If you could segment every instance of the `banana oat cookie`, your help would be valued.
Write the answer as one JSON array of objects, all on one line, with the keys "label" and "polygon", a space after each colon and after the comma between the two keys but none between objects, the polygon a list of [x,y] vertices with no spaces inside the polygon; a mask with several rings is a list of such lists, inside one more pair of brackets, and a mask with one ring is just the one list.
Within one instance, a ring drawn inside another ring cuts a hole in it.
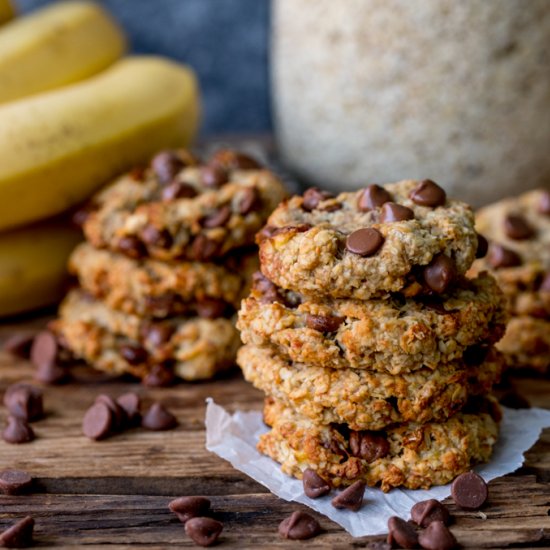
[{"label": "banana oat cookie", "polygon": [[389,428],[383,432],[355,431],[341,425],[318,425],[271,398],[267,398],[264,410],[264,421],[273,428],[259,439],[258,450],[282,464],[282,472],[300,479],[305,468],[311,468],[335,487],[350,485],[358,480],[363,480],[370,486],[379,486],[386,492],[395,487],[403,487],[411,489],[427,489],[434,485],[442,485],[451,481],[459,474],[469,470],[474,464],[488,461],[498,436],[500,415],[498,404],[491,397],[479,402],[441,423],[431,422],[424,424],[409,423]]},{"label": "banana oat cookie", "polygon": [[83,217],[83,228],[88,241],[98,248],[109,248],[135,259],[147,256],[162,260],[182,259],[208,261],[223,256],[235,248],[253,244],[255,233],[262,227],[270,213],[286,195],[283,185],[273,173],[260,167],[253,159],[232,151],[219,151],[205,164],[201,165],[185,151],[159,153],[147,168],[126,174],[92,198],[89,208]]},{"label": "banana oat cookie", "polygon": [[471,346],[494,343],[502,337],[507,318],[503,296],[493,277],[483,272],[478,278],[463,281],[453,292],[440,297],[427,299],[407,298],[398,295],[366,301],[347,299],[329,299],[321,301],[278,288],[259,274],[254,275],[255,281],[251,295],[242,302],[237,325],[244,343],[273,348],[283,359],[325,367],[366,369],[393,374],[407,373],[419,369],[435,369],[444,364],[459,360]]},{"label": "banana oat cookie", "polygon": [[254,249],[239,253],[225,259],[224,264],[208,263],[190,261],[169,263],[150,259],[135,260],[123,255],[104,249],[96,249],[88,243],[83,243],[74,250],[69,262],[69,270],[77,276],[83,289],[102,300],[111,308],[132,314],[150,317],[162,317],[185,314],[192,314],[207,318],[215,318],[236,310],[241,300],[247,293],[252,274],[258,267],[257,253]]},{"label": "banana oat cookie", "polygon": [[311,295],[325,295],[337,298],[352,298],[364,300],[393,291],[401,291],[408,295],[423,293],[443,294],[469,269],[475,257],[478,246],[478,238],[474,228],[474,216],[470,207],[464,203],[447,198],[444,191],[431,180],[407,180],[383,186],[373,185],[356,192],[342,193],[336,197],[316,189],[310,189],[302,196],[295,196],[278,207],[270,217],[267,225],[257,237],[260,248],[261,268],[264,275],[280,287]]},{"label": "banana oat cookie", "polygon": [[177,317],[161,321],[151,321],[113,310],[81,290],[72,290],[59,308],[59,318],[54,321],[51,328],[58,334],[62,343],[76,356],[98,369],[117,374],[128,373],[143,378],[156,370],[163,370],[167,375],[174,374],[185,380],[197,380],[211,378],[217,373],[234,365],[235,357],[240,341],[233,320],[223,318],[213,319]]},{"label": "banana oat cookie", "polygon": [[499,379],[502,365],[500,354],[493,349],[488,351],[485,357],[479,357],[477,365],[467,366],[459,362],[455,365],[442,365],[436,370],[420,369],[412,373],[397,376],[354,369],[333,369],[287,362],[269,349],[246,345],[238,351],[237,361],[243,372],[246,380],[265,393],[296,409],[299,413],[319,424],[344,423],[355,429],[379,430],[394,423],[415,421],[419,423],[425,423],[433,420],[442,421],[453,415],[463,407],[469,395],[489,393]]}]

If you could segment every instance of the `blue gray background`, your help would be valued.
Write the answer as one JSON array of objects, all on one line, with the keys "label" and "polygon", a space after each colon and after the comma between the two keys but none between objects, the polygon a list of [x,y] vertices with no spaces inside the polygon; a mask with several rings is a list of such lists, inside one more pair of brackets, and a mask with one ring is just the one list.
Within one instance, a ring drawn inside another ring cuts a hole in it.
[{"label": "blue gray background", "polygon": [[[165,55],[191,65],[198,74],[202,91],[204,114],[202,135],[241,133],[263,133],[271,130],[268,70],[268,52],[269,0],[103,0],[98,2],[108,10],[124,28],[129,38],[132,50],[137,53],[153,53]],[[25,12],[47,4],[52,0],[14,0],[20,11]]]}]

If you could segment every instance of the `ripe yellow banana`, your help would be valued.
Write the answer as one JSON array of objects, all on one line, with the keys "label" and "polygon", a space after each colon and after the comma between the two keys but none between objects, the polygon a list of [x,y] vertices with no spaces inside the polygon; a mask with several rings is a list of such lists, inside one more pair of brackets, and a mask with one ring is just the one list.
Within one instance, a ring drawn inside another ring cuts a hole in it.
[{"label": "ripe yellow banana", "polygon": [[198,88],[193,72],[181,65],[156,57],[136,57],[122,60],[106,71],[86,81],[51,92],[0,106],[0,230],[50,216],[81,202],[106,181],[137,164],[143,163],[159,149],[187,145],[195,133],[199,117]]},{"label": "ripe yellow banana", "polygon": [[[0,29],[0,104],[70,84],[87,78],[103,70],[121,57],[125,49],[125,39],[121,30],[102,8],[91,2],[80,0],[56,3],[13,21]],[[0,0],[0,4],[6,0]]]},{"label": "ripe yellow banana", "polygon": [[0,25],[8,21],[14,17],[15,11],[10,1],[11,0],[0,0]]},{"label": "ripe yellow banana", "polygon": [[59,221],[50,221],[0,234],[0,317],[23,312],[55,303],[63,296],[67,279],[66,263],[71,252],[82,237],[81,232],[67,224]]}]

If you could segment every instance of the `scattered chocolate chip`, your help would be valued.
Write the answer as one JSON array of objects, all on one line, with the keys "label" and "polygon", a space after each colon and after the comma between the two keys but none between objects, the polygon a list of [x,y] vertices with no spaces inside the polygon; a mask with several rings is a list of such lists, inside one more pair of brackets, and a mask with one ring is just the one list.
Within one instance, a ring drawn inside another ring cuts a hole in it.
[{"label": "scattered chocolate chip", "polygon": [[95,403],[102,403],[106,405],[111,411],[113,420],[112,425],[112,431],[121,430],[127,426],[128,420],[125,409],[120,406],[112,397],[106,394],[100,394],[95,398]]},{"label": "scattered chocolate chip", "polygon": [[151,161],[151,166],[161,184],[167,184],[171,182],[175,176],[185,165],[185,164],[174,151],[164,151],[157,154]]},{"label": "scattered chocolate chip", "polygon": [[531,238],[535,233],[535,231],[523,216],[510,214],[505,217],[504,222],[504,232],[510,239],[519,240],[523,240]]},{"label": "scattered chocolate chip", "polygon": [[29,491],[32,485],[33,481],[32,477],[27,472],[13,469],[8,469],[0,472],[0,489],[4,494],[13,495],[21,494]]},{"label": "scattered chocolate chip", "polygon": [[363,498],[366,485],[364,481],[359,480],[354,483],[336,495],[331,502],[334,507],[341,509],[345,508],[353,511],[357,511],[363,506]]},{"label": "scattered chocolate chip", "polygon": [[220,227],[226,224],[232,214],[231,206],[225,205],[222,206],[203,218],[201,221],[201,225],[206,228],[213,228]]},{"label": "scattered chocolate chip", "polygon": [[43,394],[40,389],[28,384],[20,383],[9,385],[4,395],[4,404],[13,416],[29,421],[37,420],[43,416]]},{"label": "scattered chocolate chip", "polygon": [[368,186],[360,193],[357,204],[360,211],[368,211],[373,210],[392,200],[392,196],[386,189],[376,184],[372,184]]},{"label": "scattered chocolate chip", "polygon": [[206,187],[211,188],[219,188],[228,182],[228,175],[227,171],[220,166],[216,165],[208,165],[202,167],[200,171],[200,176],[202,184]]},{"label": "scattered chocolate chip", "polygon": [[331,485],[320,476],[311,468],[306,468],[302,474],[302,480],[305,494],[310,498],[315,499],[328,494],[331,490]]},{"label": "scattered chocolate chip", "polygon": [[154,364],[149,371],[145,376],[142,381],[143,385],[147,387],[167,387],[172,385],[175,381],[175,375],[172,369],[164,365],[160,364]]},{"label": "scattered chocolate chip", "polygon": [[7,425],[2,434],[4,441],[14,444],[26,443],[34,440],[35,436],[32,429],[24,419],[19,418],[9,415],[7,421]]},{"label": "scattered chocolate chip", "polygon": [[403,221],[414,219],[414,211],[411,209],[402,205],[392,202],[386,202],[382,207],[380,218],[380,222],[383,223]]},{"label": "scattered chocolate chip", "polygon": [[282,521],[279,526],[279,533],[283,538],[293,540],[304,540],[312,538],[318,535],[321,531],[321,527],[317,520],[307,513],[299,511],[294,511],[290,516]]},{"label": "scattered chocolate chip", "polygon": [[429,524],[425,530],[419,533],[418,537],[418,541],[423,549],[430,550],[452,550],[457,547],[457,542],[454,536],[442,521],[434,521]]},{"label": "scattered chocolate chip", "polygon": [[173,182],[164,187],[161,192],[161,197],[164,202],[170,202],[177,199],[188,198],[192,198],[196,197],[198,193],[193,186],[185,182],[173,181]]},{"label": "scattered chocolate chip", "polygon": [[227,170],[251,170],[260,169],[261,166],[255,159],[248,155],[243,153],[227,149],[221,149],[214,154],[209,160],[209,164],[219,166]]},{"label": "scattered chocolate chip", "polygon": [[96,402],[85,413],[82,424],[83,433],[87,437],[94,440],[100,440],[109,436],[114,426],[114,422],[113,413],[109,407],[103,402]]},{"label": "scattered chocolate chip", "polygon": [[60,384],[68,380],[70,375],[68,371],[57,364],[53,363],[45,363],[37,368],[34,374],[34,378],[40,382],[50,385]]},{"label": "scattered chocolate chip", "polygon": [[539,291],[546,292],[550,292],[550,272],[544,276],[544,277],[538,288]]},{"label": "scattered chocolate chip", "polygon": [[455,281],[457,274],[454,262],[447,256],[443,254],[439,254],[433,259],[429,265],[424,268],[423,273],[424,283],[433,291],[439,294],[443,294],[451,285]]},{"label": "scattered chocolate chip", "polygon": [[148,358],[148,353],[146,349],[138,345],[134,344],[126,344],[121,346],[119,351],[121,355],[125,361],[134,366],[142,364],[146,362]]},{"label": "scattered chocolate chip", "polygon": [[4,351],[10,354],[23,359],[28,359],[30,356],[30,352],[33,341],[37,333],[36,331],[29,330],[27,331],[20,331],[12,334],[3,342],[2,348]]},{"label": "scattered chocolate chip", "polygon": [[58,343],[56,337],[52,332],[46,330],[38,333],[34,339],[31,348],[30,357],[31,361],[37,368],[45,365],[55,364],[56,362],[58,350]]},{"label": "scattered chocolate chip", "polygon": [[140,235],[141,239],[148,245],[163,249],[167,249],[171,248],[173,241],[172,235],[170,233],[167,229],[160,229],[160,230],[152,225],[147,225],[141,230]]},{"label": "scattered chocolate chip", "polygon": [[116,244],[118,251],[127,256],[133,259],[139,259],[146,255],[146,250],[142,242],[135,236],[131,235],[126,235],[128,236],[121,237]]},{"label": "scattered chocolate chip", "polygon": [[390,447],[386,437],[375,432],[365,431],[351,431],[349,437],[350,449],[353,456],[361,458],[370,463],[380,458],[386,457],[389,452]]},{"label": "scattered chocolate chip", "polygon": [[259,196],[258,192],[255,187],[246,187],[243,191],[237,207],[239,214],[245,215],[252,211],[257,205],[259,200]]},{"label": "scattered chocolate chip", "polygon": [[541,214],[546,215],[550,215],[550,191],[542,191],[539,202],[538,207],[538,212]]},{"label": "scattered chocolate chip", "polygon": [[481,258],[487,255],[489,245],[487,239],[482,235],[478,233],[477,236],[478,242],[476,252],[476,258]]},{"label": "scattered chocolate chip", "polygon": [[208,517],[195,517],[188,520],[185,524],[185,533],[197,544],[204,547],[211,546],[217,540],[223,529],[223,523]]},{"label": "scattered chocolate chip", "polygon": [[170,502],[168,506],[171,511],[177,514],[179,520],[184,523],[193,518],[207,515],[210,511],[211,502],[208,498],[200,496],[187,496],[183,497],[177,498]]},{"label": "scattered chocolate chip", "polygon": [[167,322],[157,322],[155,323],[147,323],[142,326],[141,333],[142,338],[151,346],[155,348],[169,342],[175,331],[175,326]]},{"label": "scattered chocolate chip", "polygon": [[482,364],[485,360],[488,354],[489,350],[488,346],[475,344],[466,348],[463,354],[463,359],[464,363],[468,366],[478,366]]},{"label": "scattered chocolate chip", "polygon": [[484,504],[488,496],[488,488],[486,483],[481,476],[474,472],[470,471],[462,474],[455,478],[451,486],[451,495],[457,505],[466,510],[477,510]]},{"label": "scattered chocolate chip", "polygon": [[431,180],[427,179],[421,181],[417,187],[410,193],[410,199],[417,204],[422,206],[435,207],[444,205],[446,201],[446,193],[441,187]]},{"label": "scattered chocolate chip", "polygon": [[421,527],[426,527],[434,521],[440,521],[447,525],[450,523],[450,514],[447,508],[440,502],[434,499],[431,499],[419,502],[414,505],[411,510],[411,517],[412,521]]},{"label": "scattered chocolate chip", "polygon": [[344,317],[337,316],[333,315],[321,315],[307,314],[306,319],[306,324],[308,328],[321,332],[330,333],[336,332],[344,320]]},{"label": "scattered chocolate chip", "polygon": [[129,426],[139,425],[141,422],[141,416],[140,409],[141,403],[139,395],[133,392],[129,392],[120,396],[116,399],[116,403],[124,410],[126,416],[127,422]]},{"label": "scattered chocolate chip", "polygon": [[323,191],[317,188],[313,187],[306,190],[303,195],[302,205],[302,209],[309,212],[317,208],[319,203],[329,198],[333,198],[333,194],[326,191]]},{"label": "scattered chocolate chip", "polygon": [[196,307],[197,314],[202,318],[210,319],[214,319],[218,318],[223,317],[227,309],[227,304],[222,300],[217,299],[213,298],[205,298],[197,302]]},{"label": "scattered chocolate chip", "polygon": [[384,238],[378,230],[373,228],[363,228],[350,233],[346,240],[346,249],[355,254],[362,256],[370,256],[376,253],[383,244]]},{"label": "scattered chocolate chip", "polygon": [[33,532],[35,521],[31,516],[27,516],[23,519],[18,521],[0,534],[0,546],[11,548],[25,548],[32,545],[33,537]]},{"label": "scattered chocolate chip", "polygon": [[495,269],[519,266],[522,262],[521,257],[515,252],[501,245],[493,243],[489,246],[489,250],[487,260],[491,266]]},{"label": "scattered chocolate chip", "polygon": [[502,396],[499,400],[501,405],[514,409],[527,409],[531,408],[529,401],[524,397],[516,392],[510,391]]},{"label": "scattered chocolate chip", "polygon": [[213,259],[218,252],[219,246],[217,242],[210,239],[205,235],[201,233],[202,234],[197,235],[193,241],[191,248],[192,255],[195,260],[203,262],[208,261]]},{"label": "scattered chocolate chip", "polygon": [[159,403],[154,403],[145,414],[142,419],[142,425],[143,427],[153,431],[160,431],[172,429],[178,425],[176,417]]},{"label": "scattered chocolate chip", "polygon": [[418,536],[416,531],[412,525],[397,516],[391,516],[388,521],[388,533],[387,542],[392,545],[396,543],[400,548],[411,549],[418,547]]}]

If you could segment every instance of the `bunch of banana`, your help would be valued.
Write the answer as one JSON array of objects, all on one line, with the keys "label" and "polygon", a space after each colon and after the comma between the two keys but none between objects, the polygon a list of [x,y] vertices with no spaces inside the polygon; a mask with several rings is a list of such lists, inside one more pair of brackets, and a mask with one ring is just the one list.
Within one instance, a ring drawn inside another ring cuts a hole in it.
[{"label": "bunch of banana", "polygon": [[76,241],[73,230],[56,223],[37,224],[23,229],[14,229],[58,214],[83,201],[110,179],[136,165],[144,163],[159,149],[188,145],[194,136],[199,122],[198,86],[193,72],[186,67],[159,57],[130,57],[116,61],[123,51],[125,41],[121,32],[103,11],[90,1],[62,2],[4,25],[0,29],[0,316],[16,313],[58,301],[60,287],[65,275],[65,261]]}]

